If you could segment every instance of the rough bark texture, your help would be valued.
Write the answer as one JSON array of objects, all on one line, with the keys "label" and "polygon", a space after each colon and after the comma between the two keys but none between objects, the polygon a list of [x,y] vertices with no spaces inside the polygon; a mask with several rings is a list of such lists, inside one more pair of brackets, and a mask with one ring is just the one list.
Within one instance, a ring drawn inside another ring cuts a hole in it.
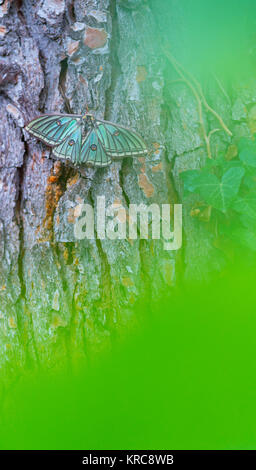
[{"label": "rough bark texture", "polygon": [[[182,2],[170,1],[167,9],[173,12],[173,30],[169,32],[158,29],[158,18],[153,3],[141,0],[30,0],[16,1],[6,0],[0,4],[0,150],[0,352],[2,369],[19,364],[20,368],[44,366],[72,366],[79,360],[87,361],[98,350],[111,347],[114,336],[137,321],[132,311],[146,291],[148,309],[164,291],[170,290],[180,276],[204,278],[209,269],[221,267],[222,260],[212,242],[213,236],[188,215],[193,201],[184,204],[184,245],[181,253],[164,251],[162,241],[124,240],[114,241],[97,239],[77,242],[73,235],[74,209],[81,199],[95,205],[97,196],[106,195],[106,203],[121,202],[126,208],[129,203],[172,203],[181,201],[182,196],[179,175],[180,170],[201,166],[206,158],[205,147],[199,122],[196,99],[186,84],[177,82],[170,86],[165,80],[166,65],[160,52],[162,43],[167,37],[172,44],[174,53],[182,62]],[[114,163],[107,169],[87,169],[83,179],[74,169],[48,158],[51,151],[24,132],[24,122],[44,112],[67,112],[61,92],[62,87],[74,113],[83,113],[87,106],[95,115],[136,129],[154,151],[147,159],[130,159]],[[248,127],[242,121],[243,105],[256,99],[252,91],[236,100],[234,91],[233,107],[223,99],[214,82],[207,92],[221,97],[213,104],[227,124],[237,128],[237,133],[246,134]],[[225,148],[231,139],[222,131],[213,140],[213,145]],[[216,127],[215,119],[208,116],[203,117],[209,129]],[[173,80],[179,78],[173,68]]]}]

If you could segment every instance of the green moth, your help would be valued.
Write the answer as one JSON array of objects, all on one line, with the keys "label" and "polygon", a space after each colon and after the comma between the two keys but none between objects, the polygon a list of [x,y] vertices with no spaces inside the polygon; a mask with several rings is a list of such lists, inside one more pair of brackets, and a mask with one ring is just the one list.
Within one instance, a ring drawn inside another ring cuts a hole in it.
[{"label": "green moth", "polygon": [[141,156],[147,154],[148,150],[142,138],[135,132],[125,127],[106,121],[94,118],[93,115],[87,113],[83,115],[69,114],[46,114],[38,117],[29,122],[25,128],[28,132],[52,148],[52,153],[55,158],[69,160],[75,165],[82,165],[84,164],[97,167],[105,167],[112,163],[112,158],[136,156]]}]

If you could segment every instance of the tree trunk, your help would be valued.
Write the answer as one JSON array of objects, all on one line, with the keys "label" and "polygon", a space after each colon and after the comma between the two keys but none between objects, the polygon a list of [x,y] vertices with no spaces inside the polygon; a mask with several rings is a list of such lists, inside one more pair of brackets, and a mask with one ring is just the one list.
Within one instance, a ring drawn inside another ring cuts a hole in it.
[{"label": "tree trunk", "polygon": [[[183,201],[179,173],[182,169],[197,168],[204,165],[206,150],[198,113],[198,103],[188,84],[180,82],[180,77],[170,60],[175,56],[182,64],[190,52],[183,49],[184,29],[182,17],[186,8],[185,2],[175,0],[156,2],[137,0],[4,0],[0,6],[0,99],[1,109],[0,130],[1,142],[0,171],[0,342],[2,377],[9,376],[13,369],[71,367],[95,357],[96,353],[112,347],[114,340],[139,322],[138,311],[150,310],[162,294],[192,275],[198,279],[204,279],[212,269],[219,269],[223,261],[213,243],[213,235],[189,216],[194,200]],[[53,112],[68,113],[62,90],[73,112],[83,114],[88,108],[95,116],[127,126],[140,133],[152,151],[146,158],[131,158],[113,162],[107,169],[83,169],[83,175],[70,166],[50,159],[50,149],[30,136],[24,129],[24,124],[41,113]],[[117,202],[127,208],[129,204],[168,204],[183,202],[184,226],[184,242],[181,251],[164,251],[163,240],[111,240],[98,238],[78,241],[74,236],[75,207],[82,201],[96,207],[97,196],[106,197],[106,205]],[[231,123],[232,106],[224,100],[214,81],[208,87],[207,97],[214,96],[215,109],[228,127]],[[231,137],[223,130],[213,138],[214,146],[226,149]],[[216,127],[215,117],[204,112],[203,118],[209,130]],[[166,31],[161,20],[168,13],[172,15],[173,29]],[[162,46],[167,40],[172,46],[172,58],[163,55]],[[171,85],[166,77],[167,68],[171,79]],[[240,115],[232,122],[241,120]]]}]

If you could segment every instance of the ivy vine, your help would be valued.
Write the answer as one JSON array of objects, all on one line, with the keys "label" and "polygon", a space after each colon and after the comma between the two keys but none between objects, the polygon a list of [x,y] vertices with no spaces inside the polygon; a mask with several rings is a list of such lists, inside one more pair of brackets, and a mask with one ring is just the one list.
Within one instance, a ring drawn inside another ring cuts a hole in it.
[{"label": "ivy vine", "polygon": [[[256,135],[251,139],[243,137],[237,142],[230,145],[226,153],[219,153],[215,159],[212,157],[210,139],[213,133],[223,130],[228,136],[233,137],[232,133],[221,117],[207,102],[200,84],[172,55],[169,48],[165,47],[164,52],[167,59],[179,75],[179,81],[183,82],[189,87],[197,102],[199,121],[201,126],[206,148],[207,158],[205,166],[200,169],[183,171],[180,176],[183,181],[185,199],[192,194],[198,195],[199,201],[189,214],[193,217],[197,217],[202,223],[208,223],[210,228],[214,227],[216,234],[219,238],[223,237],[236,245],[242,246],[250,251],[256,252]],[[207,134],[203,117],[203,108],[214,116],[219,123],[220,127],[212,130]]]}]

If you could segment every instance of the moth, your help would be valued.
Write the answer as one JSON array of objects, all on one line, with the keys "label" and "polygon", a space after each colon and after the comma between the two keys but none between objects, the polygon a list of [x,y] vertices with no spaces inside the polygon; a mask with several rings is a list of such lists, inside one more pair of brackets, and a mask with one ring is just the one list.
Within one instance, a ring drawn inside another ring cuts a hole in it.
[{"label": "moth", "polygon": [[28,123],[25,128],[28,132],[52,148],[52,155],[58,159],[70,160],[74,166],[83,165],[87,165],[97,167],[105,167],[111,164],[113,158],[141,156],[146,155],[148,151],[145,143],[138,133],[123,126],[107,121],[97,119],[92,115],[87,113],[83,115],[71,114],[47,114],[39,116]]}]

